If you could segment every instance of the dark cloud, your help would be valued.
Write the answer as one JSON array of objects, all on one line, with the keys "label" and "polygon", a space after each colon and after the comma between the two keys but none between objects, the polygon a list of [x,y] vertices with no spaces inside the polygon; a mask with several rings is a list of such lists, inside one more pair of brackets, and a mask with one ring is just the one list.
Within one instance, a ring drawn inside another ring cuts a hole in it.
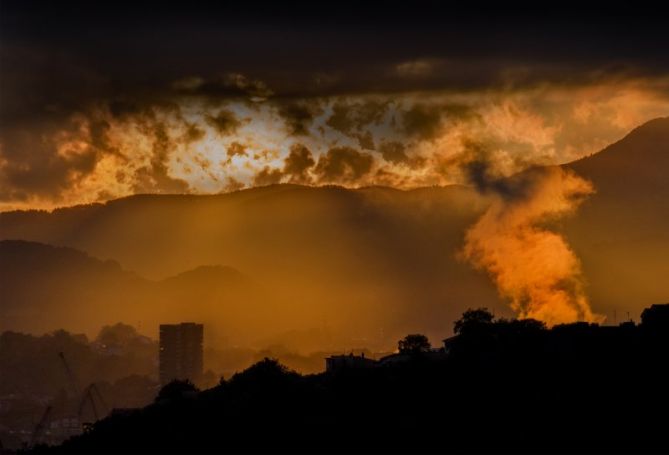
[{"label": "dark cloud", "polygon": [[369,154],[360,152],[354,148],[348,147],[334,147],[324,154],[320,156],[315,171],[321,183],[352,183],[356,182],[362,177],[369,173],[373,164],[373,157]]},{"label": "dark cloud", "polygon": [[114,153],[118,153],[118,150],[110,145],[108,137],[108,132],[110,128],[110,124],[106,120],[98,119],[90,121],[88,126],[90,141],[90,145],[95,148],[108,152]]},{"label": "dark cloud", "polygon": [[184,193],[188,188],[188,184],[183,180],[171,177],[168,171],[168,164],[169,156],[176,146],[169,136],[167,128],[164,123],[156,121],[144,122],[144,129],[153,136],[152,153],[150,164],[137,170],[133,187],[134,193]]},{"label": "dark cloud", "polygon": [[510,176],[506,175],[500,170],[496,161],[491,155],[487,144],[469,139],[462,139],[463,151],[451,160],[451,164],[458,166],[462,171],[467,182],[474,186],[480,194],[495,194],[509,200],[520,200],[531,196],[530,192],[537,180],[543,176],[545,166],[532,166],[531,157],[525,156],[520,156],[516,158],[515,168],[523,171]]},{"label": "dark cloud", "polygon": [[343,101],[335,103],[332,107],[332,115],[327,119],[326,124],[335,130],[347,135],[351,135],[355,132],[362,132],[366,126],[380,123],[387,111],[388,107],[388,103],[375,101],[357,102],[351,103]]},{"label": "dark cloud", "polygon": [[389,109],[389,102],[369,101],[359,102],[339,101],[332,104],[332,113],[326,121],[326,125],[335,130],[356,140],[362,149],[373,150],[375,149],[374,139],[368,127],[381,124],[385,116]]},{"label": "dark cloud", "polygon": [[256,101],[264,100],[274,93],[263,81],[249,78],[243,74],[239,73],[229,73],[222,75],[216,75],[208,79],[196,76],[190,76],[176,80],[169,85],[178,95],[184,95],[192,97],[197,97],[221,99],[248,99]]},{"label": "dark cloud", "polygon": [[443,113],[442,109],[438,105],[415,104],[401,114],[401,126],[404,133],[409,136],[425,140],[435,137],[441,125]]},{"label": "dark cloud", "polygon": [[253,159],[255,160],[259,160],[270,161],[275,159],[279,157],[279,153],[275,150],[266,149],[261,151],[260,151],[253,154]]},{"label": "dark cloud", "polygon": [[291,146],[290,152],[284,161],[283,173],[288,176],[289,176],[290,182],[303,184],[310,183],[311,179],[308,172],[315,165],[315,161],[310,150],[305,146],[301,144],[295,144]]},{"label": "dark cloud", "polygon": [[237,156],[247,156],[246,147],[242,144],[236,141],[230,144],[227,149],[227,152],[228,162],[232,157]]},{"label": "dark cloud", "polygon": [[286,123],[291,134],[297,136],[309,135],[309,130],[315,118],[323,113],[323,109],[318,102],[310,100],[302,101],[291,101],[283,103],[279,107],[279,113]]},{"label": "dark cloud", "polygon": [[454,165],[460,168],[464,175],[466,181],[471,184],[481,193],[488,193],[492,192],[502,194],[510,193],[511,189],[506,187],[507,183],[505,178],[498,173],[489,150],[485,144],[469,139],[463,139],[462,144],[463,148],[461,153],[448,160],[448,166]]},{"label": "dark cloud", "polygon": [[8,162],[7,157],[10,153],[3,151],[1,155],[2,159],[7,161],[0,165],[0,179],[2,190],[0,194],[0,198],[5,201],[24,201],[33,196],[43,197],[49,200],[58,201],[61,193],[92,170],[97,160],[97,154],[92,150],[85,153],[79,153],[70,157],[59,157],[51,144],[45,144],[25,138],[21,139],[10,138],[6,143],[9,148],[19,144],[26,144],[32,150],[28,153],[24,153],[20,161]]},{"label": "dark cloud", "polygon": [[370,131],[364,131],[366,132],[353,135],[362,149],[371,150],[375,150],[375,145],[373,136]]},{"label": "dark cloud", "polygon": [[184,134],[183,139],[184,143],[189,144],[201,140],[205,135],[205,131],[199,127],[195,124],[191,123],[186,123],[186,130]]},{"label": "dark cloud", "polygon": [[380,145],[379,150],[382,156],[386,161],[397,164],[402,163],[408,162],[409,158],[406,153],[404,144],[400,142],[396,141],[392,141],[388,142],[384,142]]},{"label": "dark cloud", "polygon": [[402,132],[408,136],[422,140],[431,140],[437,136],[445,121],[455,122],[476,115],[470,106],[458,104],[447,104],[416,102],[406,109],[400,112],[400,127]]},{"label": "dark cloud", "polygon": [[233,177],[228,177],[227,182],[225,189],[225,191],[231,192],[232,191],[237,191],[242,189],[246,186],[241,182]]},{"label": "dark cloud", "polygon": [[265,186],[278,183],[280,182],[283,175],[282,171],[279,169],[272,169],[268,166],[265,166],[262,170],[255,175],[253,182],[255,186]]},{"label": "dark cloud", "polygon": [[112,99],[105,102],[106,107],[112,118],[120,120],[136,115],[140,115],[149,106],[139,103],[140,102],[119,98],[117,99]]},{"label": "dark cloud", "polygon": [[70,135],[78,137],[81,127],[80,123],[62,120],[44,122],[34,125],[32,129],[12,129],[3,131],[2,140],[0,144],[0,200],[8,201],[15,200],[27,200],[35,196],[58,202],[64,190],[76,185],[91,173],[104,152],[116,152],[107,144],[106,137],[107,126],[104,122],[93,123],[88,131],[86,144],[77,144],[65,142],[59,144],[56,138]]},{"label": "dark cloud", "polygon": [[[101,101],[120,99],[144,105],[182,97],[198,97],[221,100],[275,97],[289,99],[367,93],[390,93],[439,90],[460,91],[502,87],[524,87],[548,82],[566,84],[600,81],[603,76],[665,76],[669,68],[666,52],[669,43],[663,13],[647,5],[638,9],[607,4],[597,15],[555,4],[548,12],[504,5],[483,11],[441,2],[355,4],[344,2],[330,3],[257,6],[251,10],[232,5],[218,6],[199,3],[171,7],[153,2],[123,3],[58,2],[4,1],[0,17],[0,54],[2,61],[0,117],[3,121],[33,117],[49,106],[67,114]],[[301,122],[297,120],[295,132],[301,135]],[[296,112],[294,117],[299,119],[305,112]]]},{"label": "dark cloud", "polygon": [[217,113],[219,114],[213,115],[207,114],[205,118],[208,124],[212,126],[220,135],[225,136],[230,135],[235,133],[242,123],[231,110],[223,109]]}]

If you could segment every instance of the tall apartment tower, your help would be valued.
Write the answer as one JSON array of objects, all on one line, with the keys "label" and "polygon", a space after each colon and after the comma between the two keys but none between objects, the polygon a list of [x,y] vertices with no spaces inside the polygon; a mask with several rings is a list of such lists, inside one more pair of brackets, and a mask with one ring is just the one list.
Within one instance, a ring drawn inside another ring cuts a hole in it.
[{"label": "tall apartment tower", "polygon": [[161,385],[165,385],[175,379],[184,380],[188,379],[192,382],[197,382],[201,379],[203,367],[203,324],[189,323],[175,324],[160,324],[160,333],[159,372]]}]

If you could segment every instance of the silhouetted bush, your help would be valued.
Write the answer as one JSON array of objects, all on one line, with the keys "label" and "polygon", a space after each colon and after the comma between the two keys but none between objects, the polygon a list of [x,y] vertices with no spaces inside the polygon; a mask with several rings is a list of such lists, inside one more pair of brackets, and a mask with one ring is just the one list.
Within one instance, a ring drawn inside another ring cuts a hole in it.
[{"label": "silhouetted bush", "polygon": [[156,398],[156,402],[167,400],[174,400],[190,396],[200,391],[193,383],[188,380],[173,380],[161,388]]},{"label": "silhouetted bush", "polygon": [[454,332],[456,335],[463,334],[470,332],[476,332],[486,328],[493,322],[494,317],[492,313],[487,310],[487,308],[479,308],[477,309],[469,309],[463,313],[463,316],[458,320],[454,322]]},{"label": "silhouetted bush", "polygon": [[664,331],[669,334],[669,304],[655,304],[650,307],[643,310],[641,314],[641,325],[646,329],[657,331]]},{"label": "silhouetted bush", "polygon": [[425,352],[429,351],[431,347],[430,343],[428,339],[425,335],[419,334],[410,334],[398,342],[398,349],[400,353],[416,353]]}]

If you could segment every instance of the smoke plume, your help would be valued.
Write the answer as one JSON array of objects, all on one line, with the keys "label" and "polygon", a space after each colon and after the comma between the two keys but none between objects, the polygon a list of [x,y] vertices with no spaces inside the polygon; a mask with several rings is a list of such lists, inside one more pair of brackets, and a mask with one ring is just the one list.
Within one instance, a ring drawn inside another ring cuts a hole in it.
[{"label": "smoke plume", "polygon": [[530,169],[510,179],[485,178],[489,173],[481,161],[468,164],[469,170],[474,170],[476,175],[473,180],[482,192],[491,193],[493,200],[491,206],[467,232],[462,255],[476,267],[486,271],[494,281],[501,296],[509,301],[512,308],[520,318],[530,318],[542,321],[549,325],[579,321],[597,322],[604,318],[592,312],[584,289],[582,272],[578,258],[562,236],[546,227],[546,223],[574,211],[583,199],[594,191],[592,184],[573,173],[558,167],[546,167]]}]

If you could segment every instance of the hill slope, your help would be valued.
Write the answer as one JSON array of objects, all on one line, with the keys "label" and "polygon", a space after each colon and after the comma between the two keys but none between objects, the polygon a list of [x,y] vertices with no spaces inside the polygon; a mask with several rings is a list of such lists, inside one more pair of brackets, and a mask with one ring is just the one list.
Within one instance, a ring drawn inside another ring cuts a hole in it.
[{"label": "hill slope", "polygon": [[[466,228],[480,215],[486,202],[472,191],[464,187],[430,188],[408,191],[379,188],[352,190],[335,187],[312,188],[293,185],[278,185],[213,196],[137,196],[99,204],[57,210],[53,212],[15,212],[0,214],[0,238],[19,238],[76,248],[98,257],[118,260],[125,267],[148,277],[161,278],[206,264],[229,264],[255,279],[272,295],[272,299],[248,314],[251,319],[270,314],[276,330],[327,328],[345,335],[347,348],[368,346],[381,338],[391,345],[408,330],[424,330],[436,337],[443,337],[450,329],[451,321],[470,305],[502,306],[498,303],[495,290],[485,277],[455,259]],[[200,294],[193,292],[192,299],[197,300]]]},{"label": "hill slope", "polygon": [[669,172],[669,118],[661,118],[649,122],[637,128],[620,141],[591,156],[566,165],[595,184],[596,193],[588,198],[576,215],[566,223],[565,230],[569,240],[582,261],[585,274],[589,282],[589,292],[595,304],[608,307],[607,312],[610,318],[615,308],[620,319],[629,310],[634,317],[642,307],[655,303],[669,300],[669,287],[666,282],[669,271]]},{"label": "hill slope", "polygon": [[[255,304],[264,300],[261,292],[251,280],[232,268],[214,266],[198,268],[161,281],[148,280],[136,274],[122,270],[119,264],[112,261],[101,261],[74,249],[31,242],[0,240],[0,294],[2,298],[0,309],[0,331],[7,330],[35,332],[39,333],[64,328],[95,333],[101,326],[119,321],[145,325],[154,336],[159,323],[187,320],[206,320],[221,331],[230,334],[240,330],[235,326],[242,325],[247,329],[259,324],[260,320],[248,321],[247,312]],[[238,301],[246,302],[245,312],[238,308]],[[215,336],[216,330],[209,330],[208,337]]]}]

